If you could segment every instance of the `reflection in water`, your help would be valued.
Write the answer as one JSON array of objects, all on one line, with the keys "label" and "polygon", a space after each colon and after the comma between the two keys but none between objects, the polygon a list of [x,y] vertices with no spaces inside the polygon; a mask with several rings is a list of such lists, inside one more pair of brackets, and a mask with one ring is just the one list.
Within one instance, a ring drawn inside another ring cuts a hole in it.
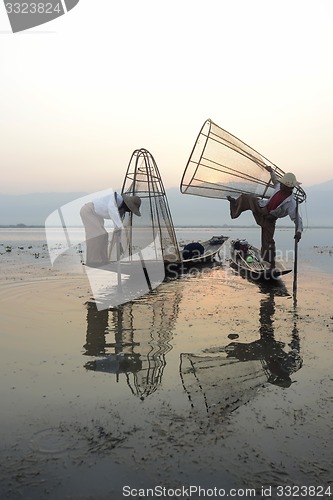
[{"label": "reflection in water", "polygon": [[222,416],[233,411],[253,397],[259,387],[263,385],[265,378],[260,362],[254,360],[246,363],[242,363],[234,359],[227,359],[226,354],[203,356],[197,356],[183,352],[180,357],[180,374],[183,386],[187,394],[193,410],[200,413],[203,409],[208,415],[217,415]]},{"label": "reflection in water", "polygon": [[292,382],[290,375],[300,369],[302,365],[302,359],[300,355],[300,342],[296,316],[294,313],[294,324],[291,333],[291,340],[286,349],[285,343],[275,340],[274,335],[274,323],[273,318],[275,311],[275,305],[274,294],[272,291],[267,297],[261,300],[259,313],[260,325],[259,329],[260,339],[250,343],[241,343],[233,342],[226,347],[227,356],[241,361],[260,360],[261,363],[267,377],[268,382],[283,387],[289,387]]},{"label": "reflection in water", "polygon": [[[121,373],[125,375],[127,383],[133,394],[138,395],[142,399],[155,391],[161,382],[166,362],[166,355],[172,348],[170,344],[181,298],[181,291],[177,283],[162,284],[159,289],[139,299],[108,310],[98,311],[93,301],[87,304],[87,329],[85,349],[84,355],[97,357],[95,359],[86,363],[85,368],[91,370],[116,374],[117,382]],[[107,342],[106,337],[113,334],[115,342]]]},{"label": "reflection in water", "polygon": [[197,356],[185,353],[180,356],[180,375],[192,407],[196,411],[203,410],[210,415],[223,415],[228,414],[254,397],[259,387],[267,382],[286,388],[292,384],[291,375],[302,367],[302,359],[300,355],[300,342],[297,324],[297,317],[294,311],[293,324],[290,342],[287,347],[283,342],[275,340],[274,333],[275,295],[289,295],[283,287],[278,287],[278,289],[272,288],[266,297],[261,300],[259,314],[259,339],[249,343],[232,342],[225,347],[210,349],[208,355]]}]

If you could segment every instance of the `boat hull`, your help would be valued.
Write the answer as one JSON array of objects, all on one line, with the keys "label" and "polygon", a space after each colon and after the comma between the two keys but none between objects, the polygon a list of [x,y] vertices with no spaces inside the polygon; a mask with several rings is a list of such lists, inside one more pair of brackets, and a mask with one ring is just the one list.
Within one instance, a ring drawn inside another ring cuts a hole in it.
[{"label": "boat hull", "polygon": [[263,260],[260,255],[260,252],[257,248],[247,244],[247,249],[242,248],[238,239],[231,242],[230,252],[231,262],[231,266],[252,279],[274,280],[286,274],[290,273],[292,269],[287,267],[282,261],[277,261],[275,267],[272,269],[269,263]]},{"label": "boat hull", "polygon": [[[186,259],[186,258],[178,262],[179,265],[187,265],[198,264],[204,262],[208,262],[214,259],[214,258],[220,251],[223,245],[229,238],[224,236],[220,236],[218,237],[213,237],[209,240],[200,243],[203,248],[203,253],[194,257]],[[175,263],[166,259],[165,262],[166,265]]]}]

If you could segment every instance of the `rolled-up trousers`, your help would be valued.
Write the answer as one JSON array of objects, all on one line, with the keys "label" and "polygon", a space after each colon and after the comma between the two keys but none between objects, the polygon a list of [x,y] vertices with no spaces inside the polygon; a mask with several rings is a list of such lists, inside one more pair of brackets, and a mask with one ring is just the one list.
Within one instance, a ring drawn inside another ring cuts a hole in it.
[{"label": "rolled-up trousers", "polygon": [[80,215],[85,228],[86,242],[86,265],[106,264],[108,260],[108,240],[109,236],[104,226],[104,218],[100,216],[95,212],[93,203],[89,202],[82,207],[80,211]]},{"label": "rolled-up trousers", "polygon": [[269,214],[264,214],[264,209],[259,206],[258,200],[255,196],[246,194],[241,194],[235,201],[230,203],[230,210],[231,218],[234,219],[238,217],[243,211],[251,210],[258,225],[261,226],[261,255],[262,259],[268,262],[273,266],[275,265],[276,248],[274,238],[275,227],[277,218]]}]

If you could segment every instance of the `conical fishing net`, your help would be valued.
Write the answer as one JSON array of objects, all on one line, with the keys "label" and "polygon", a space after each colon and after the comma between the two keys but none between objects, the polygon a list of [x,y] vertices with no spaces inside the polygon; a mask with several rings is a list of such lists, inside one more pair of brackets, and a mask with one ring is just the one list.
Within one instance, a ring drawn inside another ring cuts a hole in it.
[{"label": "conical fishing net", "polygon": [[156,163],[152,155],[145,149],[134,150],[129,164],[123,185],[122,192],[127,194],[139,196],[141,200],[140,212],[142,217],[137,217],[131,213],[127,213],[123,222],[126,229],[129,248],[128,250],[129,256],[134,255],[138,248],[142,248],[145,246],[152,246],[152,252],[162,252],[162,257],[165,262],[180,262],[181,258],[166,194],[160,174]]},{"label": "conical fishing net", "polygon": [[[207,120],[200,131],[183,175],[181,186],[181,193],[214,198],[225,198],[229,196],[237,196],[243,193],[251,194],[261,198],[269,198],[273,193],[273,187],[270,174],[264,167],[269,165],[276,173],[278,178],[283,176],[284,172],[262,155],[240,140],[211,121]],[[301,203],[305,198],[305,192],[300,188],[295,188],[295,194]]]}]

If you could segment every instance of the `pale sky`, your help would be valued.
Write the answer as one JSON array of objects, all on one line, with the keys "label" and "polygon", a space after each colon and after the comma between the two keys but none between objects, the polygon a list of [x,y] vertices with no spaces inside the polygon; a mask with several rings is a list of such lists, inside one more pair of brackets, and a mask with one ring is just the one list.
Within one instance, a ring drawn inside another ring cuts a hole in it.
[{"label": "pale sky", "polygon": [[4,6],[0,5],[1,165],[1,194],[61,191],[97,191],[121,186],[132,151],[142,147],[148,149],[157,162],[166,187],[178,187],[197,135],[205,120],[209,118],[251,146],[285,171],[293,171],[304,185],[318,184],[333,178],[333,68],[332,59],[333,37],[333,0],[304,1],[298,0],[213,0],[170,0],[163,2],[156,0],[80,0],[79,4],[67,14],[45,25],[12,35]]}]

